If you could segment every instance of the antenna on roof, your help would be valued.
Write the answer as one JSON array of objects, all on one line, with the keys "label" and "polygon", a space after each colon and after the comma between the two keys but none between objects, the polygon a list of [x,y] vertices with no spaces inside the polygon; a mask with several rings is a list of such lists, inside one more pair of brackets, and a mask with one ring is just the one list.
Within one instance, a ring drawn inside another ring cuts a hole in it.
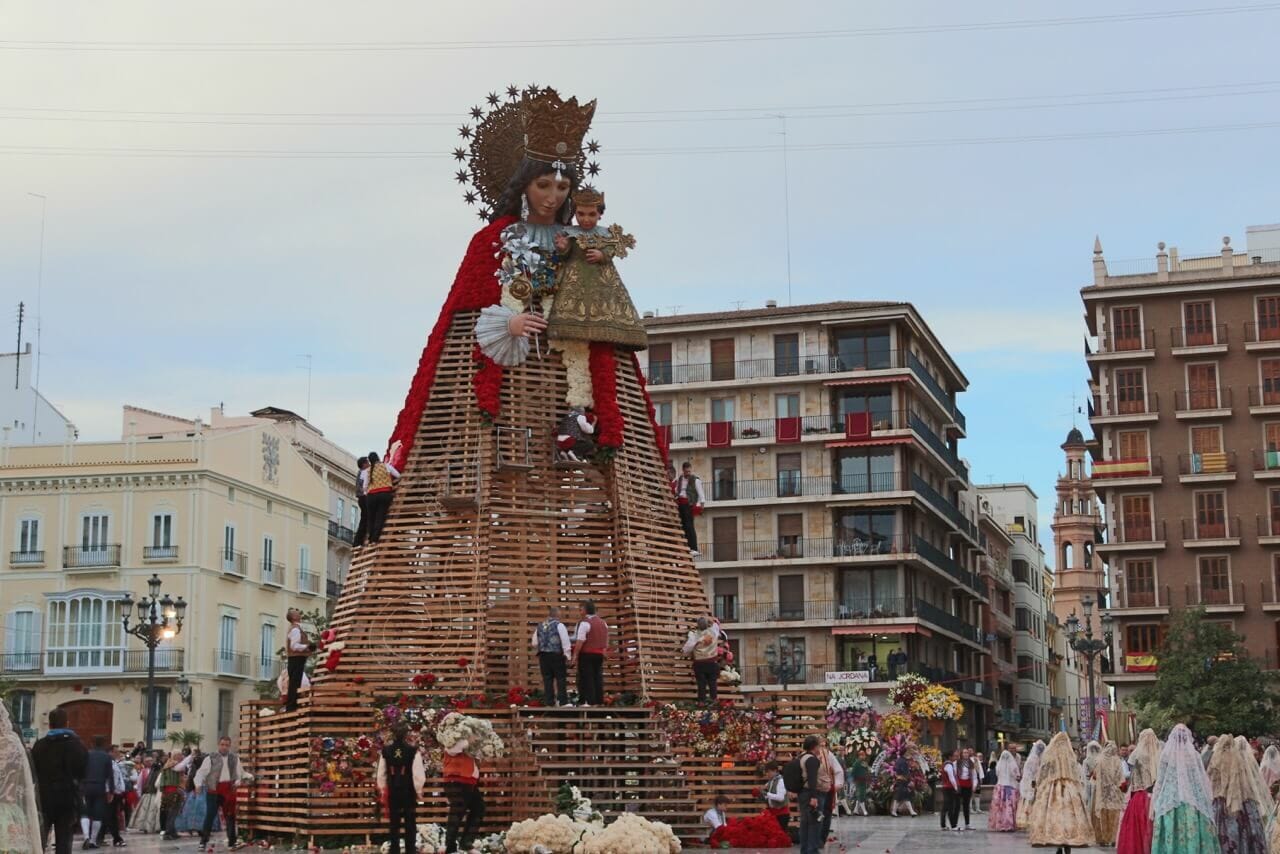
[{"label": "antenna on roof", "polygon": [[19,388],[22,335],[22,328],[24,319],[25,309],[24,303],[20,301],[17,314],[17,345],[15,351],[15,391]]},{"label": "antenna on roof", "polygon": [[39,409],[39,388],[41,353],[42,301],[42,289],[46,215],[47,207],[47,196],[29,191],[28,195],[41,200],[42,204],[42,210],[37,280],[36,333],[34,363],[34,379],[32,386],[37,393],[33,395],[32,434],[32,441],[35,442],[37,434],[37,421]]},{"label": "antenna on roof", "polygon": [[735,306],[735,310],[741,310],[746,301],[744,300],[735,300],[730,302]]},{"label": "antenna on roof", "polygon": [[789,208],[788,136],[787,135],[786,114],[777,115],[781,122],[784,198],[784,226],[786,269],[788,305],[792,304],[791,246]]}]

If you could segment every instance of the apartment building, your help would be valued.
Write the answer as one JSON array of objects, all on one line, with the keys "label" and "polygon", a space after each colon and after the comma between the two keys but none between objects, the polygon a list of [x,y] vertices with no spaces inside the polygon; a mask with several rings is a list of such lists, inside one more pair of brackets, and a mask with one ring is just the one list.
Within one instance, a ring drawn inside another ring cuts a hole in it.
[{"label": "apartment building", "polygon": [[1007,549],[1009,573],[1012,577],[1013,645],[1017,711],[1016,719],[1016,737],[1021,740],[1046,738],[1050,733],[1049,649],[1047,645],[1047,603],[1045,581],[1045,557],[1038,540],[1038,497],[1026,483],[1003,483],[976,486],[983,514],[988,515],[1007,532],[1010,543]]},{"label": "apartment building", "polygon": [[142,641],[124,633],[121,616],[124,595],[143,596],[152,573],[160,577],[162,593],[189,603],[181,631],[157,647],[154,739],[162,742],[169,729],[198,729],[210,744],[222,733],[236,734],[239,703],[255,696],[255,682],[277,677],[289,606],[310,610],[324,605],[326,592],[319,563],[328,548],[329,492],[326,483],[272,420],[261,420],[240,428],[210,430],[195,422],[185,433],[143,433],[143,411],[131,407],[125,411],[126,437],[119,441],[0,447],[0,614],[4,614],[0,676],[18,683],[8,700],[15,720],[30,739],[46,731],[48,710],[62,704],[70,711],[73,727],[84,739],[100,733],[117,742],[140,740],[145,730],[148,651]]},{"label": "apartment building", "polygon": [[992,516],[990,503],[979,501],[979,537],[985,553],[980,562],[982,579],[986,584],[990,602],[984,613],[984,638],[990,651],[986,673],[987,695],[994,702],[986,746],[989,751],[999,743],[1017,740],[1021,722],[1017,699],[1017,671],[1015,647],[1015,599],[1013,575],[1010,565],[1010,550],[1014,542],[1006,527]]},{"label": "apartment building", "polygon": [[[45,444],[76,439],[75,425],[34,387],[33,379],[35,354],[29,342],[20,351],[0,354],[0,376],[7,379],[0,383],[0,441],[10,445]],[[9,377],[15,378],[12,384],[7,381]]]},{"label": "apartment building", "polygon": [[1107,566],[1111,611],[1115,619],[1115,666],[1102,679],[1115,687],[1119,702],[1153,679],[1167,616],[1178,609],[1198,606],[1245,637],[1249,652],[1272,668],[1277,668],[1280,546],[1280,252],[1275,242],[1280,226],[1250,228],[1248,250],[1238,253],[1225,237],[1219,253],[1187,257],[1161,243],[1153,263],[1128,263],[1111,270],[1095,240],[1093,283],[1081,290],[1089,334],[1096,337],[1086,353],[1093,396],[1090,408],[1092,483],[1105,513],[1105,538],[1094,547]]},{"label": "apartment building", "polygon": [[838,302],[821,304],[645,318],[650,348],[642,356],[657,417],[676,463],[689,461],[704,480],[709,502],[697,523],[701,568],[711,606],[734,640],[747,689],[765,690],[786,686],[825,687],[828,672],[863,672],[872,697],[885,692],[901,652],[909,666],[959,689],[969,710],[956,735],[978,738],[988,727],[991,701],[983,681],[987,651],[982,626],[987,587],[978,575],[983,552],[973,509],[961,504],[970,477],[957,449],[966,424],[955,398],[968,381],[912,305],[894,302]]}]

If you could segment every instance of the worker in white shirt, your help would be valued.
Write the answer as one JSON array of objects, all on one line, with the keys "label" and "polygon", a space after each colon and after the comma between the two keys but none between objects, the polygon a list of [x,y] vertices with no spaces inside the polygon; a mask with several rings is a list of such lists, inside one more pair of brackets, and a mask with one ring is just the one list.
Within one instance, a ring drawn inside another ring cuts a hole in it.
[{"label": "worker in white shirt", "polygon": [[305,671],[305,666],[309,656],[316,649],[301,625],[301,612],[296,608],[290,608],[286,616],[290,626],[286,639],[288,686],[284,711],[289,712],[296,710],[299,691]]},{"label": "worker in white shirt", "polygon": [[726,824],[728,820],[727,814],[728,800],[726,796],[721,795],[716,797],[713,807],[705,812],[701,819],[702,823],[708,826],[708,839],[718,829]]},{"label": "worker in white shirt", "polygon": [[548,705],[568,706],[567,683],[568,656],[572,648],[568,631],[560,619],[560,609],[550,605],[547,618],[535,628],[531,643],[537,652],[544,689],[543,701]]},{"label": "worker in white shirt", "polygon": [[389,825],[391,854],[401,854],[401,839],[403,834],[405,854],[415,854],[417,833],[416,822],[417,804],[426,782],[426,771],[422,756],[417,746],[417,733],[413,732],[402,722],[392,728],[392,741],[382,749],[376,772],[376,783],[380,796],[386,802]]},{"label": "worker in white shirt", "polygon": [[370,519],[367,530],[368,542],[373,545],[378,543],[389,512],[393,497],[395,484],[401,474],[389,463],[381,461],[376,452],[370,452],[368,456],[369,466],[360,472],[358,483],[364,489],[366,510]]}]

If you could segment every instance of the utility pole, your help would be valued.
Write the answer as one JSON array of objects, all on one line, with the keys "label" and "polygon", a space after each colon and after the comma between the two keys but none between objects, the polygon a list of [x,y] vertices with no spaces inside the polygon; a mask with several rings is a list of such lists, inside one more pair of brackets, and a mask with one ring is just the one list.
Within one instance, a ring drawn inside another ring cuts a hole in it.
[{"label": "utility pole", "polygon": [[[37,283],[36,327],[34,365],[34,378],[32,386],[38,393],[40,378],[42,313],[42,288],[47,200],[47,196],[29,191],[28,195],[41,200],[42,206]],[[36,443],[37,431],[37,421],[39,409],[39,393],[33,395],[32,434],[32,443]]]},{"label": "utility pole", "polygon": [[789,185],[788,142],[786,117],[783,113],[777,116],[781,121],[782,150],[784,189],[784,226],[787,290],[787,304],[792,305],[791,241],[791,236],[789,210]]}]

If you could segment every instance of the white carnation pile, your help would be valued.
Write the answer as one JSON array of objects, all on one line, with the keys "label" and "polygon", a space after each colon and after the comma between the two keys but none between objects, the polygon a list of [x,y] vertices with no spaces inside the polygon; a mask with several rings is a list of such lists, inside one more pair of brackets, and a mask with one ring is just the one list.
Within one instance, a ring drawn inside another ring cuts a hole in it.
[{"label": "white carnation pile", "polygon": [[647,820],[637,815],[627,813],[618,817],[612,824],[605,826],[598,822],[590,823],[575,820],[565,815],[547,815],[513,824],[507,832],[505,839],[506,850],[512,854],[679,854],[682,845],[668,824]]},{"label": "white carnation pile", "polygon": [[473,717],[454,712],[446,716],[439,725],[434,736],[443,748],[449,749],[463,739],[467,740],[466,752],[475,758],[492,760],[501,757],[505,751],[505,745],[488,720]]},{"label": "white carnation pile", "polygon": [[[417,827],[416,850],[424,852],[435,852],[444,848],[446,835],[444,829],[435,823]],[[390,841],[385,841],[380,848],[381,854],[389,854],[391,847]]]}]

